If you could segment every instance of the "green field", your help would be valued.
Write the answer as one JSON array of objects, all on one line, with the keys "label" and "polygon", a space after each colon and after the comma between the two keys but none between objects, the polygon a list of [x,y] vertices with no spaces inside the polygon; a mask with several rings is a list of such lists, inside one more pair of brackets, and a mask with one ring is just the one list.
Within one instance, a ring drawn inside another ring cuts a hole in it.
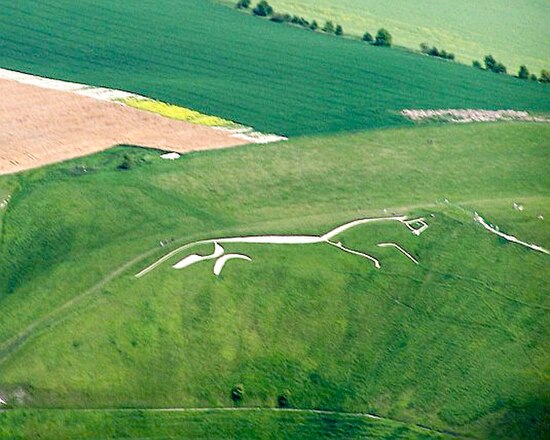
[{"label": "green field", "polygon": [[379,440],[405,439],[410,440],[445,440],[453,437],[421,428],[408,426],[397,422],[376,420],[350,415],[285,412],[268,410],[234,411],[215,410],[203,412],[162,412],[138,410],[77,411],[73,410],[24,410],[0,413],[0,440],[20,440],[32,438],[50,439],[52,440],[113,438],[122,439],[215,439],[224,440],[228,438],[243,439],[277,439],[316,440],[320,438],[347,439],[358,439],[375,438]]},{"label": "green field", "polygon": [[404,50],[367,47],[360,42],[332,37],[258,19],[211,0],[144,0],[139,2],[102,0],[20,0],[16,2],[4,2],[0,8],[0,66],[45,76],[127,90],[255,127],[259,130],[287,135],[314,134],[410,124],[397,113],[404,108],[456,108],[517,109],[550,111],[550,90],[548,86],[483,72],[469,67],[417,55]]},{"label": "green field", "polygon": [[[327,137],[304,137],[284,143],[186,155],[176,162],[161,161],[155,151],[120,147],[95,155],[0,179],[0,192],[13,194],[8,209],[3,211],[0,259],[0,392],[14,407],[39,408],[231,407],[230,389],[241,382],[246,392],[242,407],[275,407],[277,396],[287,389],[291,407],[369,413],[399,421],[481,438],[538,438],[549,429],[548,293],[549,257],[497,238],[471,219],[475,209],[506,232],[546,247],[550,245],[548,217],[550,179],[548,172],[550,126],[541,124],[490,124],[383,130]],[[383,265],[379,272],[364,260],[322,244],[302,246],[230,245],[226,250],[247,253],[253,262],[230,262],[218,279],[212,273],[212,263],[202,263],[177,272],[167,263],[137,281],[133,274],[163,254],[159,240],[175,239],[167,248],[203,238],[265,233],[320,234],[344,222],[364,216],[384,215],[384,210],[426,217],[430,228],[418,238],[396,225],[366,225],[345,233],[340,239],[349,247],[377,255]],[[38,419],[45,416],[55,431],[65,417],[86,429],[93,425],[94,413],[29,414],[25,426],[20,410],[0,414],[4,431],[20,433],[23,426],[35,427]],[[395,250],[376,248],[376,242],[395,240],[421,261],[417,267]],[[197,425],[197,437],[208,427],[226,424],[205,416]],[[368,430],[364,420],[335,425],[334,429]],[[128,153],[137,163],[129,172],[116,169]],[[246,426],[270,426],[278,420],[263,421],[243,415]],[[320,422],[291,428],[318,431]],[[387,434],[396,438],[413,437],[415,427],[408,434]],[[525,205],[523,213],[512,208],[514,201]],[[382,422],[380,432],[394,432]],[[257,437],[271,438],[254,429]]]},{"label": "green field", "polygon": [[362,36],[367,29],[374,35],[377,29],[384,27],[390,30],[396,44],[415,49],[419,48],[420,43],[425,42],[456,54],[459,61],[469,64],[474,60],[482,60],[484,56],[490,53],[503,62],[513,74],[517,73],[519,66],[525,64],[539,76],[541,69],[550,69],[550,50],[546,42],[550,40],[550,3],[545,0],[522,0],[504,3],[500,0],[462,0],[458,3],[452,0],[387,0],[383,2],[372,0],[348,0],[344,2],[336,2],[332,0],[271,0],[270,4],[278,11],[301,15],[309,19],[315,19],[321,23],[326,19],[342,24],[346,33]]}]

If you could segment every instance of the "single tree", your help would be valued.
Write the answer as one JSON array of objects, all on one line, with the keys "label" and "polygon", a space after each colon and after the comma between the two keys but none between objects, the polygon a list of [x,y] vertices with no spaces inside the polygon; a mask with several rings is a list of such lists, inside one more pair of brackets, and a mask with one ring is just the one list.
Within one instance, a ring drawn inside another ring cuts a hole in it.
[{"label": "single tree", "polygon": [[453,61],[455,60],[455,54],[453,53],[448,53],[447,55],[447,59]]},{"label": "single tree", "polygon": [[493,71],[494,72],[499,74],[503,73],[505,74],[507,73],[507,69],[503,63],[499,62],[494,66]]},{"label": "single tree", "polygon": [[529,79],[533,81],[538,81],[538,79],[536,75],[536,74],[533,73],[531,74]]},{"label": "single tree", "polygon": [[386,46],[388,47],[392,45],[392,37],[390,33],[386,29],[382,28],[380,29],[379,29],[375,38],[375,40],[374,44],[378,46]]},{"label": "single tree", "polygon": [[252,0],[239,0],[236,5],[236,8],[241,9],[247,9],[250,7],[251,1]]},{"label": "single tree", "polygon": [[273,9],[266,0],[261,0],[253,10],[253,14],[259,16],[264,17],[271,16],[273,13]]},{"label": "single tree", "polygon": [[344,35],[343,34],[343,29],[341,25],[337,25],[335,29],[335,35],[340,36]]},{"label": "single tree", "polygon": [[335,28],[333,23],[331,22],[333,21],[327,21],[324,26],[322,30],[326,33],[333,33],[335,32]]},{"label": "single tree", "polygon": [[539,81],[545,83],[550,83],[550,71],[546,70],[542,70],[539,79]]},{"label": "single tree", "polygon": [[475,59],[472,63],[472,66],[475,68],[482,69],[482,66],[480,62],[476,60]]},{"label": "single tree", "polygon": [[530,74],[526,66],[525,65],[521,65],[518,72],[518,78],[523,79],[528,79]]},{"label": "single tree", "polygon": [[313,20],[310,25],[310,29],[314,31],[316,31],[318,28],[318,24],[316,20]]},{"label": "single tree", "polygon": [[484,62],[486,70],[494,71],[494,69],[497,63],[495,59],[492,55],[488,55],[484,57]]},{"label": "single tree", "polygon": [[368,32],[369,31],[365,32],[362,38],[363,41],[369,43],[373,43],[374,39],[372,35]]}]

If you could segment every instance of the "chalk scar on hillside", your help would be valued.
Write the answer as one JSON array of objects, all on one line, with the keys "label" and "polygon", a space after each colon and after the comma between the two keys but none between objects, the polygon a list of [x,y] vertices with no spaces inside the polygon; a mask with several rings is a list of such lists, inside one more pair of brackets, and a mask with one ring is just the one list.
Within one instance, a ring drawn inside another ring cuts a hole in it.
[{"label": "chalk scar on hillside", "polygon": [[[251,261],[250,256],[243,254],[226,254],[223,244],[254,244],[287,245],[327,244],[344,252],[370,261],[377,270],[382,266],[377,258],[367,253],[344,246],[341,241],[336,241],[332,239],[344,232],[360,225],[377,222],[396,222],[404,225],[413,235],[419,236],[429,227],[424,218],[409,219],[405,216],[396,216],[392,217],[384,217],[364,218],[352,221],[339,226],[322,235],[270,235],[227,237],[200,240],[186,244],[168,253],[152,264],[145,268],[135,275],[139,279],[169,259],[182,252],[196,246],[214,244],[213,253],[206,255],[192,254],[188,255],[174,264],[171,268],[179,270],[204,261],[216,260],[213,271],[216,276],[220,275],[227,261],[235,259]],[[419,264],[418,260],[410,253],[396,243],[379,243],[378,247],[393,247],[415,264]]]},{"label": "chalk scar on hillside", "polygon": [[498,228],[493,225],[489,223],[480,215],[476,212],[474,212],[474,221],[481,224],[485,229],[510,242],[515,243],[528,248],[535,251],[550,255],[550,251],[541,246],[531,243],[526,242],[518,239],[514,236],[501,232]]}]

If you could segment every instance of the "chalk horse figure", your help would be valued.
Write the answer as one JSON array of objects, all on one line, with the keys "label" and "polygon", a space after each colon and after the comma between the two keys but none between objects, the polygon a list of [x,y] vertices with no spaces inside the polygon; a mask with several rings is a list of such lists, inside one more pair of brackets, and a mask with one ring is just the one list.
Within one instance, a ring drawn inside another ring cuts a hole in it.
[{"label": "chalk horse figure", "polygon": [[[418,236],[427,229],[428,225],[423,218],[409,219],[405,216],[396,216],[392,217],[385,217],[365,218],[352,221],[335,228],[320,236],[310,235],[274,235],[252,236],[217,238],[195,241],[182,246],[165,255],[154,263],[136,274],[137,279],[142,277],[175,255],[195,246],[207,244],[214,244],[214,251],[209,255],[190,254],[172,266],[175,269],[182,269],[203,261],[215,260],[213,272],[217,276],[219,276],[228,260],[236,259],[252,261],[247,255],[241,254],[226,253],[223,244],[230,243],[295,245],[302,245],[320,243],[325,243],[346,252],[371,261],[377,270],[381,267],[379,260],[372,256],[343,246],[341,242],[332,240],[338,235],[360,225],[376,222],[399,222],[409,229],[411,233]],[[379,243],[378,247],[392,247],[396,249],[415,264],[419,264],[416,258],[396,243]]]}]

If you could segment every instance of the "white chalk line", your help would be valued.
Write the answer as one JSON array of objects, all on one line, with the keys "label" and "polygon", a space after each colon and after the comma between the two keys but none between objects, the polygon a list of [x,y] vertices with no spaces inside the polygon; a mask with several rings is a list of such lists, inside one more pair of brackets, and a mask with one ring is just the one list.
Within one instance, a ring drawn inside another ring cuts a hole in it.
[{"label": "white chalk line", "polygon": [[243,254],[228,254],[219,258],[215,263],[213,271],[216,276],[219,276],[225,265],[227,261],[234,259],[238,259],[245,260],[250,262],[251,258]]},{"label": "white chalk line", "polygon": [[383,247],[393,247],[397,249],[413,262],[418,265],[419,261],[413,257],[413,256],[400,246],[398,244],[394,243],[380,243],[376,246]]},{"label": "white chalk line", "polygon": [[372,261],[376,269],[380,269],[381,266],[379,260],[365,253],[364,253],[347,248],[342,245],[340,241],[336,243],[328,240],[326,242],[331,245],[336,247],[344,251],[345,252],[362,257],[368,259]]},{"label": "white chalk line", "polygon": [[[194,246],[205,244],[213,244],[218,247],[221,243],[275,244],[292,245],[300,245],[320,243],[325,243],[338,248],[345,252],[353,254],[371,260],[376,268],[380,269],[380,264],[378,260],[370,255],[349,249],[344,247],[340,242],[336,243],[331,241],[332,238],[354,227],[369,223],[387,221],[395,221],[405,224],[413,234],[418,235],[428,227],[423,218],[419,218],[408,220],[406,216],[396,216],[392,217],[379,217],[365,218],[352,221],[339,226],[320,236],[308,235],[276,235],[246,236],[206,239],[186,244],[170,252],[142,270],[135,275],[136,278],[140,278],[148,273],[170,258],[181,252]],[[176,269],[181,269],[198,262],[221,257],[221,254],[215,250],[213,254],[206,256],[202,256],[193,254],[181,260],[172,267]],[[419,229],[414,228],[412,225],[418,223],[422,225]]]},{"label": "white chalk line", "polygon": [[487,230],[511,242],[524,246],[533,250],[547,254],[550,254],[550,251],[538,245],[525,242],[518,239],[514,236],[503,233],[499,231],[489,224],[476,212],[474,212],[474,220],[479,223]]}]

